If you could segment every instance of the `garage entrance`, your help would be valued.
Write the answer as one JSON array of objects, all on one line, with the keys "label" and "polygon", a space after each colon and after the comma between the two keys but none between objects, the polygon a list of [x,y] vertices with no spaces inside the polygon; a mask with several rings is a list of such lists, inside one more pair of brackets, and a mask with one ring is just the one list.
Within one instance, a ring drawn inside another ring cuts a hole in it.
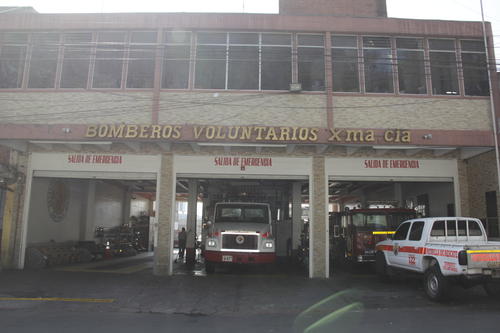
[{"label": "garage entrance", "polygon": [[350,159],[331,159],[329,163],[330,249],[330,258],[331,266],[338,267],[345,263],[369,263],[375,261],[375,245],[393,233],[402,221],[418,217],[439,216],[456,216],[460,214],[455,204],[459,201],[457,162],[453,160],[432,160]]},{"label": "garage entrance", "polygon": [[118,155],[111,154],[33,153],[30,160],[27,184],[26,202],[23,214],[23,234],[18,267],[35,268],[57,266],[115,258],[133,256],[143,252],[152,251],[155,246],[155,227],[157,182],[159,166],[158,156]]},{"label": "garage entrance", "polygon": [[[310,203],[308,190],[311,166],[311,160],[307,158],[287,158],[273,157],[259,158],[240,156],[175,156],[176,184],[176,197],[186,197],[187,205],[186,222],[185,227],[188,232],[187,245],[187,262],[192,262],[196,260],[196,252],[197,242],[204,247],[209,224],[213,221],[215,204],[225,202],[240,202],[263,203],[271,205],[272,233],[276,243],[276,254],[278,262],[287,262],[296,257],[301,245],[301,236],[305,223],[309,218],[303,214],[303,208]],[[175,224],[174,243],[183,226]]]}]

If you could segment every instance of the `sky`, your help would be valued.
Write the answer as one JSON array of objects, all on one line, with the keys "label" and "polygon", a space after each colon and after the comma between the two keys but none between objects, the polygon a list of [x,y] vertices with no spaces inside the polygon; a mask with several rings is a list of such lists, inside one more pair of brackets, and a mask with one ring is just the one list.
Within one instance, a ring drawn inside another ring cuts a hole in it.
[{"label": "sky", "polygon": [[[257,13],[278,13],[279,5],[279,0],[151,0],[130,1],[124,0],[0,0],[0,6],[31,6],[41,13],[78,13],[129,12],[234,12]],[[480,0],[387,0],[388,13],[389,17],[428,19],[458,20],[481,21],[481,13]],[[500,57],[500,0],[483,0],[486,20],[491,22],[496,40],[495,45],[498,60]]]}]

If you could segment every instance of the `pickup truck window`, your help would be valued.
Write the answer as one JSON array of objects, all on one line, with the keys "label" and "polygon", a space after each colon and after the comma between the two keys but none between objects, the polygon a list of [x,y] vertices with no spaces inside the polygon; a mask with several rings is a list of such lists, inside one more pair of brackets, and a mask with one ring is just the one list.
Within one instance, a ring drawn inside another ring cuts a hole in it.
[{"label": "pickup truck window", "polygon": [[443,221],[437,221],[435,222],[434,223],[431,232],[431,236],[436,237],[441,237],[445,236],[445,222]]},{"label": "pickup truck window", "polygon": [[449,220],[445,222],[447,223],[446,224],[447,232],[446,236],[455,236],[457,235],[456,226],[456,221],[454,220]]},{"label": "pickup truck window", "polygon": [[466,220],[459,220],[458,223],[458,236],[467,236],[467,224]]},{"label": "pickup truck window", "polygon": [[411,230],[409,236],[409,240],[412,241],[419,241],[421,240],[424,227],[424,222],[420,221],[417,221],[412,224]]},{"label": "pickup truck window", "polygon": [[471,221],[469,220],[468,222],[469,236],[482,236],[482,232],[480,227],[476,221]]},{"label": "pickup truck window", "polygon": [[406,222],[406,223],[401,224],[394,235],[393,240],[405,240],[407,236],[408,232],[410,228],[411,224],[410,222]]}]

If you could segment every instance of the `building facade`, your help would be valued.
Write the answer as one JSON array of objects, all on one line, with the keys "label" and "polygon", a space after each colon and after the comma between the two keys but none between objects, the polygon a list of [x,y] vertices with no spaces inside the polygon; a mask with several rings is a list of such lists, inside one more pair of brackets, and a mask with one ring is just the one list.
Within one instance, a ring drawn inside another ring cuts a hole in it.
[{"label": "building facade", "polygon": [[[286,241],[280,245],[286,253],[297,250],[304,221],[309,221],[310,277],[329,277],[329,212],[355,206],[385,205],[389,202],[415,209],[423,215],[457,215],[483,218],[491,236],[498,236],[498,182],[494,130],[500,109],[492,110],[492,100],[499,106],[498,80],[492,79],[491,100],[486,51],[481,23],[387,18],[385,1],[281,0],[279,14],[44,14],[10,11],[0,15],[0,144],[2,219],[1,267],[24,268],[27,248],[40,242],[93,240],[96,226],[117,225],[128,221],[133,193],[147,192],[155,203],[156,239],[154,273],[161,275],[171,274],[176,226],[176,200],[183,196],[192,203],[187,215],[188,223],[196,223],[196,201],[203,201],[208,208],[215,201],[254,195],[253,200],[272,200],[278,212],[276,229]],[[487,23],[488,59],[494,59],[491,28]]]}]

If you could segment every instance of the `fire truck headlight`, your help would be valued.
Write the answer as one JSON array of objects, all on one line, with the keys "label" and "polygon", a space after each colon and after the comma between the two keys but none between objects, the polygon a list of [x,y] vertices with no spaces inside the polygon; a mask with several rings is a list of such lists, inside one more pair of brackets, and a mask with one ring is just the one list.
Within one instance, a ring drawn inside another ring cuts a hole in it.
[{"label": "fire truck headlight", "polygon": [[273,242],[266,242],[265,245],[266,248],[273,248],[274,244],[273,246]]},{"label": "fire truck headlight", "polygon": [[207,243],[207,247],[216,247],[216,241],[214,240],[208,240]]}]

